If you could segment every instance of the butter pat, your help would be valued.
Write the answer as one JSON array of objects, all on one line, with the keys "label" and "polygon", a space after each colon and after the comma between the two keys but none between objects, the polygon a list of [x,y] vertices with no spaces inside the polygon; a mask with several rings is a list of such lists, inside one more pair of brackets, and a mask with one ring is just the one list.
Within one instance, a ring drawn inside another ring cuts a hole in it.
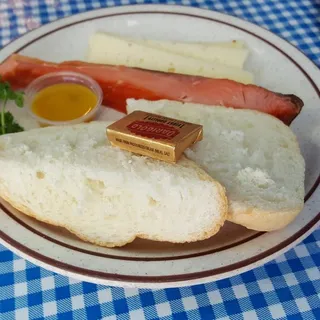
[{"label": "butter pat", "polygon": [[178,161],[185,149],[203,138],[203,126],[186,122],[154,114],[141,111],[134,111],[125,117],[107,127],[106,133],[111,145],[138,154],[165,161],[174,163]]}]

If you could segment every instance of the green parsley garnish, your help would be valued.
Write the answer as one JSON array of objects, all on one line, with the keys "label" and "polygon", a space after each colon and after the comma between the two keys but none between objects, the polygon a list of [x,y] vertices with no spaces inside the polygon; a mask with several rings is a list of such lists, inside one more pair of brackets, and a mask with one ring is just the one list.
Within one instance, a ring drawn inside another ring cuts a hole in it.
[{"label": "green parsley garnish", "polygon": [[10,84],[7,82],[2,82],[0,79],[0,99],[2,102],[2,106],[0,114],[0,135],[19,132],[24,130],[14,119],[13,115],[10,112],[6,111],[6,106],[8,101],[14,101],[17,107],[22,108],[24,103],[24,92],[16,92],[12,90]]}]

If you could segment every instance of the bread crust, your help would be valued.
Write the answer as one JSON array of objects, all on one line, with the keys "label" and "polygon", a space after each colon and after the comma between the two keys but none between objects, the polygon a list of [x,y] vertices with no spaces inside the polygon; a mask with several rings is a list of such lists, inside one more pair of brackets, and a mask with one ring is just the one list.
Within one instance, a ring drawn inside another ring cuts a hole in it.
[{"label": "bread crust", "polygon": [[252,207],[245,207],[245,205],[234,204],[232,209],[229,205],[229,212],[227,218],[228,221],[241,225],[249,229],[259,231],[273,231],[278,230],[285,227],[292,222],[303,209],[303,205],[299,207],[294,208],[290,210],[277,211],[263,210]]}]

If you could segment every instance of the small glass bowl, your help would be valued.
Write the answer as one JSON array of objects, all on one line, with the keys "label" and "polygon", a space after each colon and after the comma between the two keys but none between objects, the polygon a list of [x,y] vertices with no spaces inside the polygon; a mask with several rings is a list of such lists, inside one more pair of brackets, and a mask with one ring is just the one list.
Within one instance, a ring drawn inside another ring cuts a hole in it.
[{"label": "small glass bowl", "polygon": [[[31,117],[32,117],[39,122],[40,126],[59,126],[77,124],[83,122],[88,122],[93,120],[97,114],[101,107],[103,95],[101,88],[97,82],[91,78],[85,75],[79,73],[66,71],[56,72],[47,74],[36,79],[29,84],[25,91],[25,103],[27,110]],[[92,91],[96,95],[97,99],[97,103],[91,111],[84,115],[80,117],[71,120],[63,121],[53,121],[39,116],[33,112],[32,107],[32,103],[37,93],[46,88],[53,85],[63,83],[73,83],[82,85],[86,87]]]}]

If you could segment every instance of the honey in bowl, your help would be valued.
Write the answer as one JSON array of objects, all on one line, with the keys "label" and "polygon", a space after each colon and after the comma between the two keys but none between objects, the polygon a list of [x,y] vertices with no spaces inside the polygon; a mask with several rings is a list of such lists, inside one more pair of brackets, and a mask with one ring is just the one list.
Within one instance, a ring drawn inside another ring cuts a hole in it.
[{"label": "honey in bowl", "polygon": [[80,84],[74,83],[62,83],[50,86],[43,89],[37,93],[32,103],[32,111],[40,117],[52,121],[68,121],[76,119],[86,115],[96,106],[98,98],[90,89]]},{"label": "honey in bowl", "polygon": [[56,125],[63,125],[74,124],[82,122],[87,122],[93,120],[101,105],[102,97],[102,91],[98,84],[92,79],[84,75],[72,72],[56,72],[38,78],[31,83],[26,90],[28,113],[39,122],[41,126]]}]

